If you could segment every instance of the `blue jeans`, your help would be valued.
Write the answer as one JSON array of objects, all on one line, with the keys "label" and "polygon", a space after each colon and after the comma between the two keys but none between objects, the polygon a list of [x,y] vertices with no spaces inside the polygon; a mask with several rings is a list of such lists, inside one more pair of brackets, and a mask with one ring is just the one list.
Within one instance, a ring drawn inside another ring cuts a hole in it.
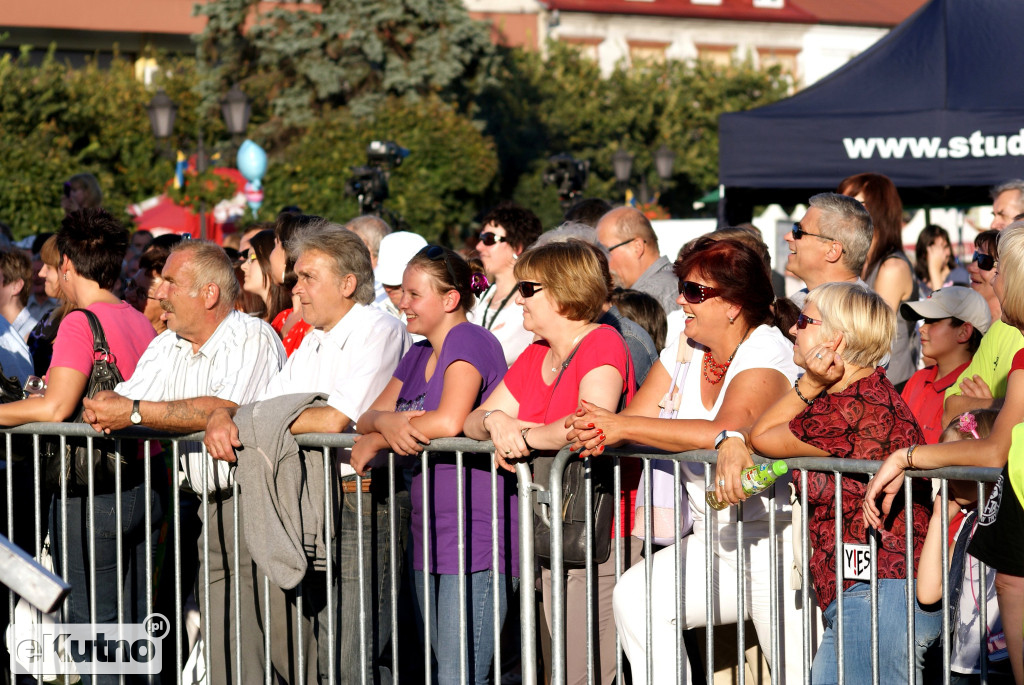
[{"label": "blue jeans", "polygon": [[[65,573],[72,590],[65,603],[67,623],[90,623],[90,561],[95,565],[95,587],[96,623],[117,623],[117,588],[122,587],[124,604],[123,623],[140,623],[147,616],[146,597],[146,557],[154,554],[167,503],[167,478],[165,465],[161,459],[153,459],[151,466],[153,493],[148,497],[144,483],[123,489],[120,498],[122,511],[121,548],[117,546],[116,504],[118,496],[114,493],[94,495],[95,559],[90,559],[88,521],[89,497],[67,497],[67,529],[68,565]],[[51,546],[54,562],[58,567],[62,562],[62,508],[58,493],[53,500],[50,513]],[[96,682],[118,682],[117,676],[97,676]],[[145,516],[147,506],[151,513],[152,530],[146,531]],[[117,559],[122,558],[122,577],[117,576]],[[92,677],[83,673],[83,683],[89,684]]]},{"label": "blue jeans", "polygon": [[[458,575],[430,573],[428,577],[431,642],[436,663],[435,681],[440,685],[456,685],[462,682],[459,665],[460,660],[459,591]],[[495,646],[494,624],[493,620],[494,574],[492,569],[466,574],[467,622],[467,682],[482,685],[489,683]],[[502,626],[507,612],[507,598],[518,585],[518,578],[498,574],[499,619]],[[413,580],[422,617],[424,598],[423,571],[415,571]]]},{"label": "blue jeans", "polygon": [[[400,580],[407,541],[411,506],[409,493],[399,486],[395,494],[398,539],[391,541],[388,514],[386,471],[382,470],[380,476],[373,479],[370,493],[343,493],[337,544],[340,591],[334,595],[339,604],[337,627],[341,637],[335,657],[340,661],[339,683],[353,685],[360,683],[359,562],[356,526],[361,526],[363,533],[364,555],[362,562],[367,591],[365,604],[366,616],[365,633],[366,637],[367,683],[389,685],[392,681],[391,670],[380,661],[390,642],[392,631],[391,620],[390,587],[392,573]],[[321,677],[325,681],[326,649],[324,644],[320,649]],[[394,543],[397,568],[390,567],[390,548]],[[358,497],[362,497],[363,517],[360,523],[356,508]]]},{"label": "blue jeans", "polygon": [[[878,605],[879,673],[883,682],[907,683],[907,636],[906,599],[907,581],[902,579],[878,579]],[[843,593],[844,604],[843,611],[845,679],[850,683],[871,682],[871,642],[870,587],[868,583],[858,583]],[[824,632],[812,665],[812,682],[821,685],[836,683],[838,679],[838,660],[836,647],[837,603],[835,599],[823,612]],[[916,683],[921,684],[925,650],[941,633],[941,612],[925,612],[918,607],[915,596],[915,639]]]}]

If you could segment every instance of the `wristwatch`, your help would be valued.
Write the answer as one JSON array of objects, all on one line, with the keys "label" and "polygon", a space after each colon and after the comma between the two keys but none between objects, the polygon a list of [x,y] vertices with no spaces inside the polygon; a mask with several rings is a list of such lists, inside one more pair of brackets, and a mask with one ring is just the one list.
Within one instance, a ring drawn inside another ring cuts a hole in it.
[{"label": "wristwatch", "polygon": [[718,450],[721,443],[728,438],[737,438],[741,440],[745,440],[744,435],[738,431],[724,430],[715,438],[714,445],[714,449]]},{"label": "wristwatch", "polygon": [[133,425],[138,425],[142,423],[142,417],[140,411],[140,400],[133,400],[132,411],[129,418]]}]

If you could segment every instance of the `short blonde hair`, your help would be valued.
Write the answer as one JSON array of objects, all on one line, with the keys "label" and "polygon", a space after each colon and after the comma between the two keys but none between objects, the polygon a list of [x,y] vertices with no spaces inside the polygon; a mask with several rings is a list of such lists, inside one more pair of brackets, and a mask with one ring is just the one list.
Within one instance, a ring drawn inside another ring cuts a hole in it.
[{"label": "short blonde hair", "polygon": [[841,356],[845,362],[863,367],[876,367],[890,353],[896,334],[896,315],[878,294],[857,284],[841,282],[822,284],[809,292],[806,303],[813,303],[819,310],[822,322],[821,332],[824,339],[830,339],[841,332],[846,346]]},{"label": "short blonde hair", "polygon": [[998,278],[1002,279],[1003,296],[1001,302],[1003,320],[1010,325],[1020,328],[1024,325],[1024,221],[1018,221],[1010,224],[1001,231],[998,237]]},{"label": "short blonde hair", "polygon": [[560,314],[573,321],[593,321],[599,316],[608,296],[608,286],[595,250],[582,241],[571,239],[565,242],[550,243],[526,250],[514,265],[515,279],[540,282],[556,306]]}]

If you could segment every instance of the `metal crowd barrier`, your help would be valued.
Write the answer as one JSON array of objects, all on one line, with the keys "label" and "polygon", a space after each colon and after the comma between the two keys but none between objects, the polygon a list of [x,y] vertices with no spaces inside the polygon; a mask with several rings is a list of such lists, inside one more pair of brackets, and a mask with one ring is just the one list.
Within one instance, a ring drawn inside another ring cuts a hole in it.
[{"label": "metal crowd barrier", "polygon": [[[557,513],[563,509],[562,474],[571,454],[563,449],[554,459],[549,483],[534,483],[527,463],[516,465],[518,498],[520,602],[522,684],[536,685],[538,681],[536,648],[538,624],[535,591],[537,565],[534,558],[534,505],[538,503]],[[12,537],[19,525],[30,525],[35,553],[42,548],[45,527],[38,506],[31,515],[14,512],[15,485],[14,470],[31,471],[30,481],[34,502],[42,498],[43,468],[40,452],[40,436],[59,436],[61,451],[67,437],[98,437],[88,425],[62,424],[33,424],[4,430],[3,452],[6,456],[5,489],[7,497],[6,532]],[[190,592],[191,579],[184,577],[181,565],[182,538],[181,493],[173,477],[170,490],[167,546],[174,551],[171,569],[165,563],[161,573],[173,573],[173,611],[168,639],[173,639],[175,663],[164,663],[164,674],[173,667],[175,676],[162,682],[189,682],[183,676],[186,642],[184,603]],[[368,652],[373,641],[366,629],[371,612],[362,562],[369,542],[365,540],[361,525],[355,529],[359,554],[359,655],[338,655],[338,615],[326,614],[327,662],[336,666],[339,658],[360,660],[360,685],[371,682],[366,674],[375,657]],[[551,631],[552,645],[549,683],[560,685],[566,682],[565,647],[565,567],[559,554],[551,554]],[[309,434],[298,437],[300,446],[322,449],[324,477],[330,484],[324,501],[325,537],[330,540],[341,495],[332,467],[332,449],[352,447],[355,437],[350,434]],[[609,458],[615,457],[615,531],[620,531],[623,523],[619,514],[620,458],[643,458],[644,476],[640,486],[646,489],[646,502],[651,502],[651,459],[673,460],[675,487],[682,486],[681,465],[686,462],[713,463],[717,455],[712,451],[697,451],[674,455],[608,450]],[[429,461],[433,453],[454,453],[457,470],[457,498],[461,504],[466,484],[461,470],[466,454],[493,453],[493,444],[460,438],[434,440],[419,459],[425,476],[421,484],[424,504],[429,501]],[[807,470],[834,474],[839,481],[846,474],[874,473],[880,463],[826,458],[787,460],[792,472],[800,469],[805,513]],[[466,600],[467,574],[464,547],[466,539],[466,513],[460,503],[458,514],[459,536],[459,624],[462,628],[459,650],[460,682],[469,682]],[[399,578],[393,572],[387,590],[391,627],[391,662],[393,682],[402,682],[405,665],[412,663],[399,640]],[[172,435],[143,430],[127,430],[114,435],[118,438],[139,438],[170,443],[168,462],[177,466],[180,453],[190,449],[182,443],[202,440],[202,434]],[[980,502],[985,482],[996,480],[998,469],[951,468],[928,472],[906,472],[913,477],[923,476],[977,481]],[[239,609],[239,584],[233,584],[233,644],[234,682],[242,683],[242,649],[252,645],[242,645]],[[498,472],[490,457],[492,566],[498,567]],[[714,677],[713,650],[713,595],[710,583],[706,587],[706,668],[708,684]],[[396,476],[389,479],[388,522],[391,541],[399,537],[394,478],[401,478],[393,454],[388,457],[388,471]],[[57,569],[67,569],[69,553],[67,541],[67,488],[65,483],[54,496],[62,524],[61,561]],[[263,657],[265,683],[272,683],[271,644],[288,636],[270,635],[270,607],[265,601]],[[495,645],[493,663],[493,682],[501,682],[500,603],[495,591],[492,611]],[[947,683],[949,675],[949,611],[946,600],[949,580],[947,563],[943,573],[943,666]],[[810,683],[810,665],[814,647],[811,636],[811,612],[803,611],[803,681]],[[426,683],[432,682],[432,655],[429,615],[423,615],[423,676]],[[654,663],[651,651],[651,591],[649,582],[645,599],[647,680],[651,682]],[[154,557],[147,554],[145,566],[145,596],[146,616],[154,612]],[[804,516],[802,606],[810,606],[809,545]],[[201,534],[203,583],[210,588],[210,530],[205,525]],[[149,441],[144,448],[146,497],[154,496],[149,467],[152,460],[166,458],[167,453],[154,454]],[[293,640],[297,661],[295,682],[306,682],[301,629]],[[745,683],[743,620],[737,621],[737,651],[739,683]],[[646,533],[644,546],[647,577],[651,578],[651,510],[648,506],[644,522]],[[592,563],[587,565],[587,626],[593,627],[592,596],[595,572]],[[234,509],[233,572],[239,578],[239,513],[237,505]],[[676,580],[675,603],[677,615],[682,615],[681,551],[676,554]],[[562,550],[561,516],[548,516],[552,523],[551,550]],[[212,635],[210,597],[207,590],[202,611],[201,634]],[[336,588],[334,564],[326,564],[326,602],[331,605]],[[86,544],[90,559],[95,559],[94,507],[87,506],[90,533]],[[769,651],[771,664],[781,663],[779,630],[773,630]],[[12,442],[17,435],[31,436],[31,454],[19,454]],[[737,614],[745,616],[743,574],[737,573]],[[705,531],[706,573],[712,573],[712,538],[710,525]],[[120,497],[115,500],[117,548],[123,549]],[[771,588],[778,588],[776,545],[770,547]],[[91,563],[89,570],[92,603],[89,611],[95,622],[96,567]],[[617,562],[616,581],[621,573],[622,537],[617,535],[613,553]],[[743,568],[743,523],[737,524],[738,567]],[[128,617],[120,584],[116,591],[118,620]],[[778,593],[772,591],[771,610],[773,628],[779,625]],[[146,542],[151,544],[154,525],[147,507],[144,526]],[[210,518],[211,497],[202,493],[198,498],[206,521]],[[301,624],[303,595],[299,590],[295,599],[296,623]],[[624,682],[622,653],[617,648],[616,667],[619,683]],[[911,679],[913,675],[913,626],[911,622],[908,638]],[[594,630],[585,628],[588,654],[594,655]],[[332,666],[323,681],[333,684],[342,676]],[[945,522],[943,526],[943,559],[948,562],[949,548]],[[391,545],[389,567],[395,570],[400,552]],[[587,668],[587,683],[598,682],[590,657]],[[684,670],[681,658],[676,658],[675,681],[680,682]],[[775,515],[768,518],[770,539],[777,535]],[[357,519],[363,520],[363,497],[356,497]],[[16,596],[9,592],[8,611],[14,616]],[[682,642],[682,621],[676,621],[676,644]],[[842,680],[842,632],[839,628],[840,683]],[[425,586],[430,580],[425,570],[414,579]],[[424,538],[429,546],[428,523],[430,516],[424,513]],[[206,673],[211,674],[211,651],[205,650]],[[122,577],[124,560],[117,554],[117,577]],[[873,621],[872,643],[877,656],[877,627]],[[910,592],[906,600],[912,618],[915,599]],[[680,540],[679,513],[677,504],[675,539]],[[264,576],[261,590],[268,597],[270,583]],[[588,550],[593,543],[593,530],[589,525],[587,538]],[[872,614],[877,616],[877,595],[872,595]],[[948,500],[945,479],[941,488],[943,504]],[[777,669],[771,669],[772,684],[779,682]],[[908,549],[912,549],[912,524],[908,528]],[[705,488],[711,485],[710,470],[704,474]],[[837,507],[841,507],[842,488],[837,486]],[[362,478],[356,478],[356,492],[362,492]],[[872,578],[876,577],[876,564],[872,554]],[[905,493],[909,500],[911,484],[908,478]],[[591,495],[588,478],[586,495],[589,506]],[[8,668],[14,669],[14,656],[9,657]],[[429,549],[424,549],[422,559],[429,560]],[[983,602],[981,626],[986,627]],[[874,682],[879,682],[876,658]],[[842,555],[840,534],[837,554]],[[840,627],[843,606],[839,603]],[[232,494],[238,496],[237,483]],[[340,541],[335,541],[335,555]]]}]

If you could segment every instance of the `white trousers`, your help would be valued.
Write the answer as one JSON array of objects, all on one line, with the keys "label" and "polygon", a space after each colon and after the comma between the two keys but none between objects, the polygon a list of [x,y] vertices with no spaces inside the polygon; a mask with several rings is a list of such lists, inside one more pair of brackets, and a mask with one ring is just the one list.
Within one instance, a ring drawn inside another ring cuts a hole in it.
[{"label": "white trousers", "polygon": [[[770,618],[770,556],[767,521],[743,523],[744,570],[743,579],[744,615],[753,621],[761,647],[772,669],[778,668],[781,683],[799,683],[803,681],[803,635],[800,591],[790,589],[790,571],[793,562],[792,527],[788,520],[778,520],[776,528],[777,569],[776,578],[780,626],[774,630]],[[736,524],[718,525],[713,523],[711,578],[706,577],[705,520],[697,520],[692,534],[679,541],[683,546],[681,587],[683,591],[683,628],[703,627],[707,623],[706,600],[707,581],[712,584],[713,599],[712,618],[715,625],[738,622],[736,559]],[[654,667],[651,683],[675,683],[677,653],[682,657],[685,684],[690,682],[691,674],[684,645],[676,643],[675,561],[677,549],[671,545],[652,557],[652,650]],[[613,593],[614,618],[624,652],[630,663],[634,684],[641,685],[647,682],[646,656],[645,563],[640,561],[622,576]],[[811,646],[816,645],[821,633],[820,614],[812,591],[809,610],[813,611]],[[778,638],[783,664],[771,664],[772,638]]]}]

